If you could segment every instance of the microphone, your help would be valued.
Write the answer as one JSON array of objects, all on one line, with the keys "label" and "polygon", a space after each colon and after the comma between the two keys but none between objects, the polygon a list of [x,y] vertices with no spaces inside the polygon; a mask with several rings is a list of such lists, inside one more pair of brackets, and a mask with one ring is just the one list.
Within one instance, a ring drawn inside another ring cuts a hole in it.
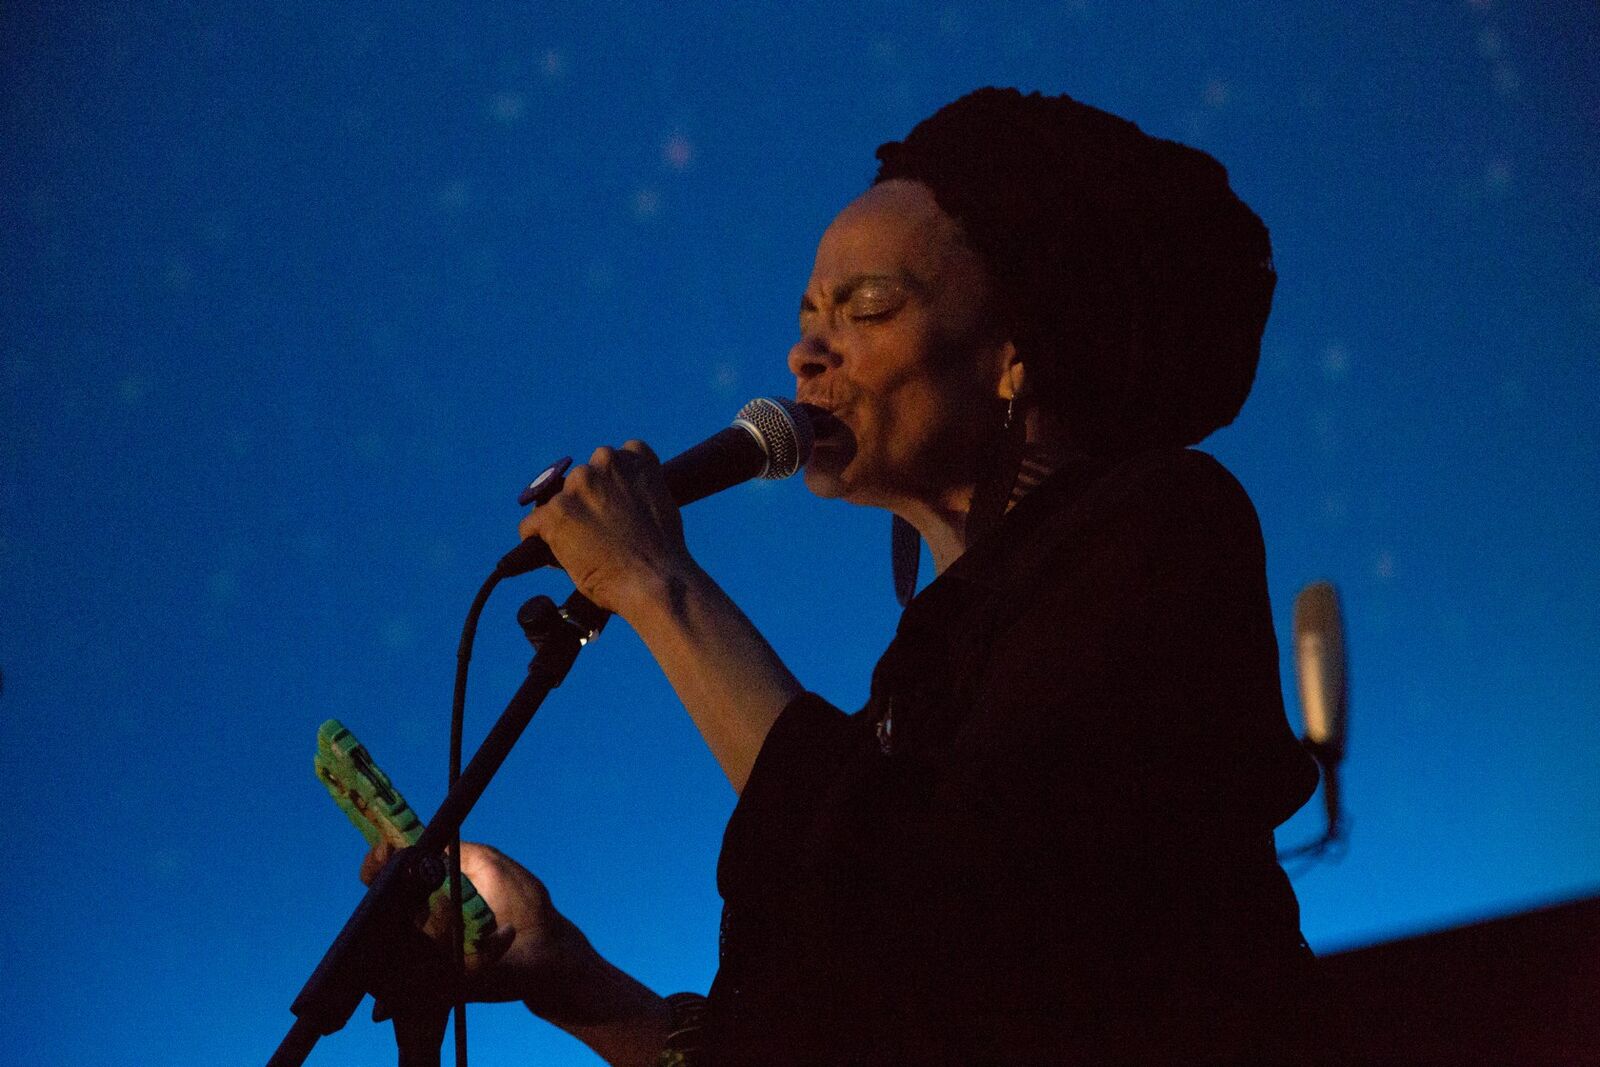
[{"label": "microphone", "polygon": [[[801,405],[782,397],[755,398],[740,408],[731,425],[661,464],[669,494],[680,507],[754,478],[779,479],[794,475],[809,459],[814,436],[810,417]],[[505,555],[496,566],[496,576],[504,579],[556,563],[553,555],[541,539],[531,536]]]},{"label": "microphone", "polygon": [[1347,664],[1343,627],[1337,590],[1329,581],[1319,581],[1306,586],[1297,596],[1294,609],[1294,652],[1305,730],[1305,747],[1322,769],[1323,798],[1327,821],[1323,842],[1329,844],[1341,837],[1343,820],[1339,768],[1344,752],[1347,728]]},{"label": "microphone", "polygon": [[1325,580],[1307,585],[1296,598],[1294,610],[1294,653],[1306,738],[1330,762],[1336,763],[1342,758],[1346,735],[1347,713],[1347,677],[1345,643],[1338,595],[1334,586]]}]

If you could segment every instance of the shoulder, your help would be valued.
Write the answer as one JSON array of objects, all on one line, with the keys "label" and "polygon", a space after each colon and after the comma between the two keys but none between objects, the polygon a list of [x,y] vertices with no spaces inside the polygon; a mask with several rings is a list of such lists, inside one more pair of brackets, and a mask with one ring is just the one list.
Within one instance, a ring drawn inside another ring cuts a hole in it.
[{"label": "shoulder", "polygon": [[1131,506],[1141,506],[1153,512],[1196,518],[1229,513],[1243,513],[1254,517],[1254,508],[1245,489],[1228,469],[1211,455],[1192,449],[1171,449],[1145,453],[1118,464],[1105,477],[1107,495]]},{"label": "shoulder", "polygon": [[1175,449],[1146,453],[1121,464],[1107,474],[1098,516],[1090,524],[1098,535],[1133,549],[1142,548],[1154,567],[1211,564],[1231,559],[1243,565],[1264,567],[1264,549],[1257,512],[1248,494],[1234,475],[1211,455],[1190,449]]},{"label": "shoulder", "polygon": [[1131,728],[1146,721],[1147,715],[1183,699],[1169,690],[1180,678],[1189,679],[1224,653],[1243,663],[1230,643],[1250,643],[1250,668],[1267,676],[1276,666],[1267,599],[1264,550],[1254,508],[1241,484],[1220,462],[1205,453],[1178,449],[1140,454],[1104,470],[1085,491],[1060,505],[1033,543],[1020,547],[1006,580],[986,604],[993,620],[982,679],[986,698],[995,705],[1014,703],[1050,712],[1062,699],[1074,705],[1073,723],[1087,715],[1107,727],[1118,720]]},{"label": "shoulder", "polygon": [[1013,546],[990,608],[1011,640],[1027,637],[1027,643],[1073,641],[1130,627],[1142,632],[1155,625],[1178,625],[1177,614],[1265,597],[1265,551],[1253,503],[1237,479],[1212,456],[1185,448],[1148,452],[1106,467],[1080,492],[1064,499],[1026,541]]},{"label": "shoulder", "polygon": [[1112,463],[1103,463],[1097,473],[1085,481],[1080,491],[1064,494],[1049,516],[1026,542],[1016,546],[1013,573],[1034,571],[1042,565],[1059,574],[1070,573],[1072,557],[1103,560],[1107,552],[1125,564],[1138,560],[1148,567],[1197,553],[1204,556],[1245,554],[1252,557],[1260,555],[1260,530],[1254,506],[1240,483],[1214,456],[1190,449],[1166,449],[1144,453]]}]

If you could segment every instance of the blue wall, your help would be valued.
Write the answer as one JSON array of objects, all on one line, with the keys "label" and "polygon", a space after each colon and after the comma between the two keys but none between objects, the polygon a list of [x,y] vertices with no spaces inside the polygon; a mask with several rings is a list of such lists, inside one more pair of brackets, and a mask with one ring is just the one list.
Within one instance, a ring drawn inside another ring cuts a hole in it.
[{"label": "blue wall", "polygon": [[[1342,586],[1353,659],[1349,854],[1297,879],[1312,943],[1334,948],[1595,891],[1600,885],[1600,561],[1597,556],[1600,384],[1600,18],[1592,4],[1115,4],[1077,0],[1046,5],[795,4],[273,4],[8,3],[0,17],[4,83],[0,98],[0,793],[13,855],[0,1021],[20,1063],[88,1065],[263,1062],[288,1024],[287,1003],[356,898],[359,841],[310,774],[316,724],[342,717],[426,812],[442,797],[454,636],[477,582],[516,535],[515,490],[550,457],[642,435],[669,454],[722,424],[747,397],[791,389],[783,361],[816,236],[873,173],[872,149],[961,92],[990,82],[1069,93],[1215,153],[1273,231],[1281,282],[1255,394],[1239,423],[1210,441],[1260,507],[1281,634],[1299,585],[1326,576]],[[714,859],[732,796],[639,640],[615,625],[546,708],[468,826],[538,870],[600,947],[661,991],[706,987],[715,965]],[[894,623],[883,516],[812,500],[798,483],[743,488],[686,513],[691,545],[811,687],[854,707]],[[562,584],[542,575],[490,602],[473,677],[468,738],[478,739],[521,675],[527,652],[510,616],[521,597]],[[475,1063],[592,1063],[576,1044],[512,1006],[475,1011]],[[390,1037],[361,1016],[311,1062],[386,1062]],[[1317,831],[1314,805],[1280,835],[1287,844]]]}]

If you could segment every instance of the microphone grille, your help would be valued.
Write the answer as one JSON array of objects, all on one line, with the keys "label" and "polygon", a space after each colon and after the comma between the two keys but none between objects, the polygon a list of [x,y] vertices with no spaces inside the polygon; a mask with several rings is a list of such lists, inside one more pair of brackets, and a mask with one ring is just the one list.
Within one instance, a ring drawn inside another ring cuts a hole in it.
[{"label": "microphone grille", "polygon": [[767,464],[759,476],[768,479],[786,478],[797,472],[809,458],[813,441],[813,430],[809,418],[796,402],[780,397],[762,397],[751,400],[740,409],[732,424],[744,427],[758,440],[767,456]]},{"label": "microphone grille", "polygon": [[1336,588],[1329,581],[1316,581],[1305,586],[1296,597],[1294,608],[1294,628],[1297,635],[1335,632],[1341,627],[1339,600]]}]

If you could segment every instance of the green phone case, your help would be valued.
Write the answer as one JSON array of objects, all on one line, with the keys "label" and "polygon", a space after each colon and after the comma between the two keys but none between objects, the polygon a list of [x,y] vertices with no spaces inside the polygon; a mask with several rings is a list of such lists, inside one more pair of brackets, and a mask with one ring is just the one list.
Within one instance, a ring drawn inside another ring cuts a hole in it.
[{"label": "green phone case", "polygon": [[[364,745],[337,719],[329,719],[318,730],[315,770],[330,794],[371,846],[383,839],[399,849],[417,843],[425,826],[385,773],[377,765]],[[465,953],[474,955],[496,927],[493,911],[464,874],[462,878],[462,909]],[[424,928],[431,935],[444,939],[448,934],[449,887],[447,882],[429,897],[430,913]]]}]

